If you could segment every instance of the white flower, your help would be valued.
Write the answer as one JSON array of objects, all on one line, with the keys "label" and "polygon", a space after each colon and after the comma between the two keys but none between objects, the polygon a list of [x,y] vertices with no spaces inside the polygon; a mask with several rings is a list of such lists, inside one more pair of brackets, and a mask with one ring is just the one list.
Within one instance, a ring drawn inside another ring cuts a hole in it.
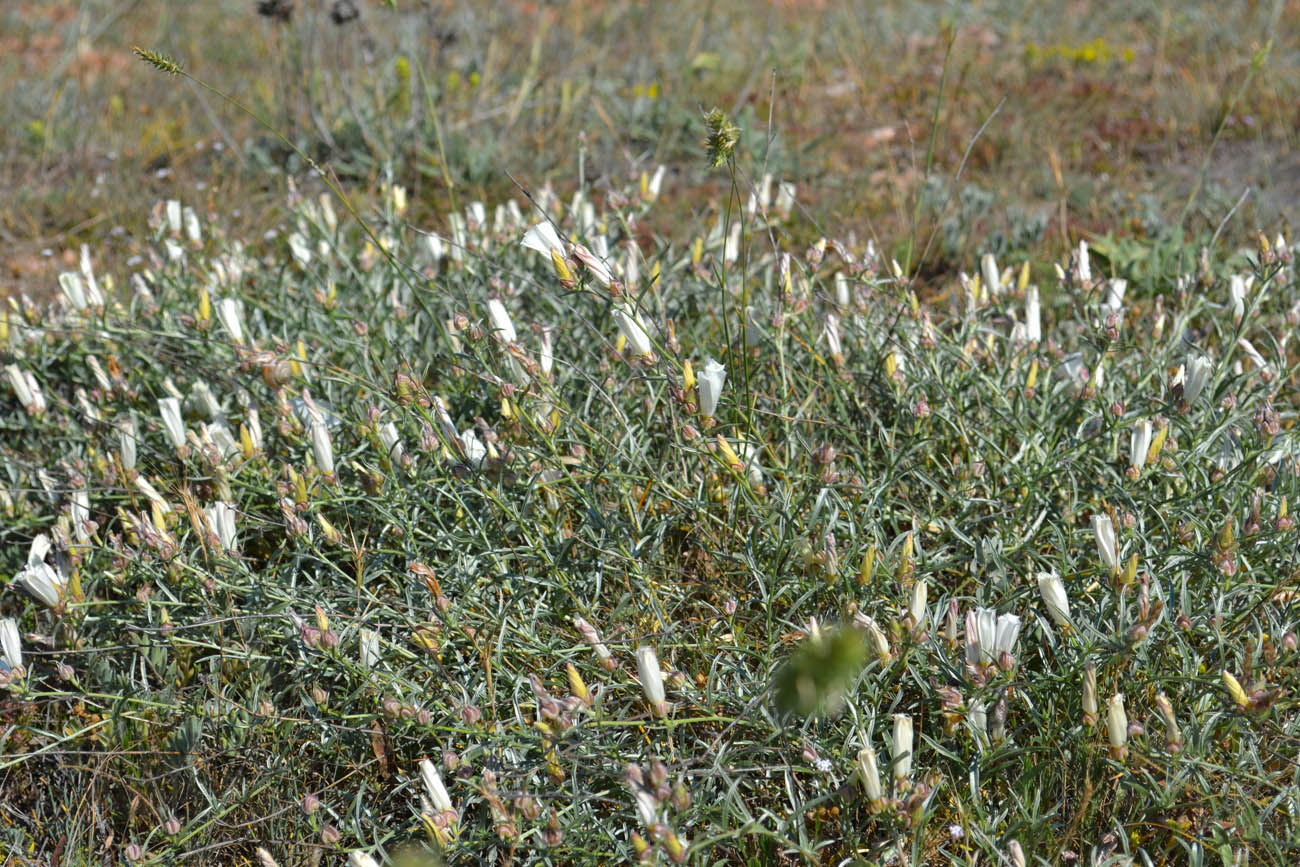
[{"label": "white flower", "polygon": [[201,243],[202,236],[201,231],[200,222],[196,212],[191,206],[185,206],[182,211],[185,232],[190,241],[196,244]]},{"label": "white flower", "polygon": [[879,773],[876,754],[873,748],[867,746],[859,751],[857,757],[857,770],[859,779],[870,803],[875,804],[883,801],[884,793]]},{"label": "white flower", "polygon": [[707,358],[698,376],[697,385],[701,415],[707,418],[712,417],[715,413],[726,376],[725,366],[711,358]]},{"label": "white flower", "polygon": [[496,298],[491,298],[488,302],[489,316],[493,331],[499,339],[507,344],[517,342],[517,335],[510,316],[501,300]]},{"label": "white flower", "polygon": [[0,653],[3,657],[3,662],[9,671],[22,670],[23,664],[20,635],[16,621],[12,618],[2,618],[0,622]]},{"label": "white flower", "polygon": [[893,774],[896,780],[901,781],[905,780],[910,776],[912,765],[914,737],[913,723],[909,715],[900,713],[893,716],[893,735],[892,742]]},{"label": "white flower", "polygon": [[978,699],[973,699],[968,703],[967,719],[979,734],[983,735],[987,735],[987,731],[988,723],[986,706],[984,702]]},{"label": "white flower", "polygon": [[1026,317],[1025,332],[1027,341],[1032,344],[1041,342],[1042,331],[1041,326],[1041,315],[1039,293],[1038,286],[1030,285],[1026,291],[1025,319]]},{"label": "white flower", "polygon": [[220,403],[215,396],[206,382],[199,379],[193,386],[191,394],[200,411],[209,419],[215,419],[222,416],[222,411]]},{"label": "white flower", "polygon": [[74,534],[78,542],[86,542],[90,539],[85,525],[90,519],[90,502],[88,489],[79,489],[72,492],[70,497],[69,510]]},{"label": "white flower", "polygon": [[923,579],[916,581],[912,588],[909,609],[909,615],[912,621],[912,629],[917,630],[923,629],[927,621],[927,609],[928,583]]},{"label": "white flower", "polygon": [[231,503],[219,501],[203,509],[209,531],[216,536],[222,549],[226,551],[235,551],[237,547],[235,519],[235,511]]},{"label": "white flower", "polygon": [[119,452],[122,468],[127,471],[133,470],[136,464],[137,456],[137,431],[134,418],[128,416],[120,419],[116,425],[119,447]]},{"label": "white flower", "polygon": [[1247,283],[1243,276],[1239,274],[1235,274],[1230,277],[1229,292],[1230,302],[1232,306],[1234,322],[1239,323],[1243,317],[1244,313],[1245,300],[1248,288]]},{"label": "white flower", "polygon": [[628,306],[614,308],[613,314],[620,330],[624,337],[633,356],[638,357],[646,356],[652,352],[653,346],[644,324],[637,313]]},{"label": "white flower", "polygon": [[838,315],[828,312],[825,317],[824,332],[827,342],[828,349],[833,359],[842,360],[843,356],[843,349]]},{"label": "white flower", "polygon": [[723,254],[723,262],[729,264],[735,262],[739,257],[741,246],[741,233],[742,225],[740,221],[736,220],[731,225],[724,243]]},{"label": "white flower", "polygon": [[485,204],[480,201],[473,201],[467,206],[466,211],[469,224],[472,228],[481,228],[485,226],[487,221],[486,208]]},{"label": "white flower", "polygon": [[180,201],[175,199],[166,201],[165,209],[167,225],[172,234],[179,235],[182,229],[182,206]]},{"label": "white flower", "polygon": [[467,429],[460,434],[459,438],[467,464],[474,467],[480,467],[488,456],[488,448],[478,437],[472,427]]},{"label": "white flower", "polygon": [[1085,721],[1089,725],[1095,724],[1099,715],[1097,695],[1097,674],[1095,662],[1090,661],[1085,665],[1081,700]]},{"label": "white flower", "polygon": [[1103,318],[1112,314],[1121,314],[1123,310],[1123,301],[1127,286],[1126,280],[1119,278],[1113,278],[1107,283],[1106,297],[1101,307]]},{"label": "white flower", "polygon": [[144,476],[137,476],[134,482],[134,486],[152,503],[156,503],[161,512],[165,514],[171,512],[172,508],[166,500],[148,481]]},{"label": "white flower", "polygon": [[1100,559],[1108,572],[1113,573],[1117,572],[1120,565],[1118,544],[1112,520],[1108,515],[1098,513],[1092,516],[1092,527]]},{"label": "white flower", "polygon": [[1150,421],[1145,419],[1136,423],[1131,434],[1130,449],[1130,466],[1140,474],[1146,462],[1152,440],[1152,425]]},{"label": "white flower", "polygon": [[361,627],[358,631],[358,639],[359,659],[361,666],[365,669],[374,669],[379,662],[379,634],[375,631]]},{"label": "white flower", "polygon": [[879,659],[884,663],[888,663],[892,658],[892,651],[887,637],[874,618],[859,612],[854,617],[855,624],[865,629]]},{"label": "white flower", "polygon": [[995,661],[1000,661],[1003,655],[1014,656],[1014,652],[1022,622],[1019,617],[1010,613],[1004,613],[997,618],[997,624],[994,642],[994,652],[993,657]]},{"label": "white flower", "polygon": [[65,581],[61,573],[44,561],[52,544],[46,534],[40,534],[32,541],[26,566],[15,575],[12,582],[48,607],[54,607],[58,605]]},{"label": "white flower", "polygon": [[168,397],[157,400],[166,436],[172,447],[178,449],[185,445],[186,441],[185,429],[182,421],[180,399],[175,397]]},{"label": "white flower", "polygon": [[295,232],[289,236],[288,241],[293,258],[302,266],[308,265],[311,261],[312,255],[306,239],[301,233]]},{"label": "white flower", "polygon": [[843,309],[849,306],[851,299],[851,287],[848,279],[843,272],[836,272],[834,279],[834,291],[836,304],[839,308]]},{"label": "white flower", "polygon": [[28,371],[24,371],[15,364],[11,364],[6,367],[6,374],[20,403],[30,415],[39,415],[45,410],[46,404],[42,391],[32,374]]},{"label": "white flower", "polygon": [[754,307],[748,305],[745,309],[744,340],[746,348],[751,348],[758,345],[762,339],[764,330],[758,314]]},{"label": "white flower", "polygon": [[993,651],[997,635],[997,615],[993,609],[978,607],[967,613],[965,634],[967,662],[972,665],[991,664],[995,659]]},{"label": "white flower", "polygon": [[1055,572],[1040,572],[1037,576],[1038,589],[1052,619],[1059,625],[1063,627],[1069,627],[1071,623],[1070,619],[1069,598],[1061,578]]},{"label": "white flower", "polygon": [[62,272],[57,279],[64,299],[71,308],[78,311],[83,310],[89,305],[81,278],[77,274],[70,272]]},{"label": "white flower", "polygon": [[538,252],[550,259],[553,253],[558,253],[564,257],[566,250],[564,244],[550,221],[543,221],[530,228],[523,237],[521,244],[525,247]]},{"label": "white flower", "polygon": [[86,300],[90,306],[103,306],[104,298],[98,286],[94,273],[90,257],[90,246],[82,243],[80,251],[80,259],[79,266],[86,285]]},{"label": "white flower", "polygon": [[436,233],[430,231],[425,237],[425,244],[433,263],[437,264],[443,259],[446,253],[446,243],[442,237]]},{"label": "white flower", "polygon": [[665,691],[662,676],[656,654],[653,648],[647,647],[637,648],[636,655],[639,678],[646,698],[656,716],[663,716],[666,712]]},{"label": "white flower", "polygon": [[1186,377],[1182,397],[1183,403],[1189,406],[1193,405],[1209,383],[1213,368],[1213,364],[1207,357],[1199,355],[1189,358],[1186,364]]},{"label": "white flower", "polygon": [[400,461],[404,453],[404,448],[396,425],[392,422],[387,422],[380,427],[379,432],[380,439],[391,460]]},{"label": "white flower", "polygon": [[794,206],[796,198],[796,186],[792,183],[783,181],[778,184],[775,204],[775,208],[779,215],[784,219],[788,217]]},{"label": "white flower", "polygon": [[1117,693],[1108,701],[1107,724],[1108,739],[1114,755],[1117,759],[1123,759],[1127,752],[1128,722],[1124,706],[1124,698],[1122,693]]},{"label": "white flower", "polygon": [[354,850],[349,855],[347,863],[348,867],[379,867],[378,862],[370,855],[360,850]]},{"label": "white flower", "polygon": [[311,428],[311,441],[316,464],[322,473],[329,475],[333,474],[335,470],[335,465],[331,439],[329,434],[328,427],[325,423],[312,419]]},{"label": "white flower", "polygon": [[634,795],[637,812],[642,824],[647,828],[653,828],[658,822],[658,804],[653,794],[641,788],[637,788]]},{"label": "white flower", "polygon": [[552,373],[554,365],[553,334],[553,328],[546,326],[542,328],[540,337],[539,364],[542,373],[548,376]]},{"label": "white flower", "polygon": [[1265,375],[1265,379],[1271,376],[1271,371],[1269,365],[1263,356],[1246,337],[1240,337],[1237,342],[1239,346],[1255,368],[1261,370]]},{"label": "white flower", "polygon": [[992,253],[985,253],[981,258],[981,275],[988,297],[996,297],[1000,295],[1002,290],[1000,274],[996,261]]},{"label": "white flower", "polygon": [[1087,284],[1091,282],[1091,276],[1088,246],[1086,240],[1081,240],[1079,244],[1077,258],[1077,270],[1080,283]]},{"label": "white flower", "polygon": [[217,317],[235,343],[242,343],[244,339],[244,332],[238,302],[233,298],[226,297],[218,300],[215,306]]},{"label": "white flower", "polygon": [[435,765],[429,759],[422,759],[420,763],[420,774],[430,801],[439,812],[454,812],[454,808],[451,798]]},{"label": "white flower", "polygon": [[657,199],[660,194],[666,170],[665,166],[661,164],[656,169],[653,175],[648,182],[647,189],[648,198],[652,201]]}]

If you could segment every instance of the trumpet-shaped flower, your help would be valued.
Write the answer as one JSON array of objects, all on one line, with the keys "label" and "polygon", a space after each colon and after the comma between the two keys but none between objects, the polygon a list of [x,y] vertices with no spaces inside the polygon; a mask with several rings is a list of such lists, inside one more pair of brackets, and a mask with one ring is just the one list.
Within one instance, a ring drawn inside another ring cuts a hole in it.
[{"label": "trumpet-shaped flower", "polygon": [[435,765],[429,759],[422,759],[420,763],[420,773],[428,797],[434,807],[441,812],[455,812],[454,805],[439,773]]},{"label": "trumpet-shaped flower", "polygon": [[1081,240],[1079,243],[1076,261],[1077,271],[1079,282],[1084,285],[1091,283],[1091,276],[1088,246],[1086,240]]},{"label": "trumpet-shaped flower", "polygon": [[1033,344],[1041,342],[1042,337],[1041,314],[1039,291],[1037,286],[1033,285],[1026,288],[1025,321],[1025,336],[1028,343]]},{"label": "trumpet-shaped flower", "polygon": [[981,258],[981,275],[986,290],[989,297],[995,298],[1000,295],[1002,290],[1000,273],[995,258],[992,253],[985,253]]},{"label": "trumpet-shaped flower", "polygon": [[1042,572],[1037,575],[1038,589],[1051,617],[1059,626],[1066,628],[1071,627],[1069,600],[1065,587],[1061,578],[1055,572]]},{"label": "trumpet-shaped flower", "polygon": [[137,457],[137,439],[138,435],[134,416],[125,416],[118,420],[116,427],[119,446],[119,454],[123,469],[129,472],[135,468]]},{"label": "trumpet-shaped flower", "polygon": [[327,424],[313,419],[310,428],[313,453],[317,467],[326,475],[332,475],[335,470],[334,454]]},{"label": "trumpet-shaped flower", "polygon": [[235,510],[231,504],[223,501],[219,501],[203,509],[209,532],[215,536],[223,550],[230,552],[236,551],[237,547],[235,520]]},{"label": "trumpet-shaped flower", "polygon": [[1136,423],[1131,434],[1130,447],[1130,475],[1140,475],[1146,463],[1153,436],[1152,425],[1149,420],[1144,419]]},{"label": "trumpet-shaped flower", "polygon": [[643,357],[650,354],[654,350],[651,340],[644,324],[637,313],[628,306],[615,308],[613,312],[615,319],[622,334],[626,340],[632,355],[636,357]]},{"label": "trumpet-shaped flower", "polygon": [[499,339],[508,344],[517,342],[517,334],[509,314],[501,300],[493,297],[488,302],[489,316],[493,331]]},{"label": "trumpet-shaped flower", "polygon": [[857,769],[858,777],[870,803],[874,806],[883,802],[884,792],[879,772],[875,750],[868,746],[860,750],[857,755]]},{"label": "trumpet-shaped flower", "polygon": [[1120,555],[1117,538],[1111,518],[1104,514],[1093,514],[1092,519],[1092,527],[1099,556],[1106,570],[1112,574],[1118,572],[1120,565]]},{"label": "trumpet-shaped flower", "polygon": [[47,606],[53,608],[59,604],[65,582],[63,575],[45,561],[51,546],[50,538],[44,534],[40,534],[32,541],[26,566],[15,575],[13,583]]},{"label": "trumpet-shaped flower", "polygon": [[1085,724],[1091,726],[1096,724],[1099,718],[1099,710],[1097,694],[1097,671],[1095,662],[1090,661],[1085,664],[1081,700]]},{"label": "trumpet-shaped flower", "polygon": [[1123,301],[1127,287],[1127,281],[1121,278],[1112,278],[1107,285],[1105,299],[1101,305],[1101,312],[1104,317],[1122,314],[1124,308]]},{"label": "trumpet-shaped flower", "polygon": [[1198,355],[1188,359],[1185,366],[1185,381],[1182,396],[1183,403],[1188,406],[1192,406],[1203,392],[1209,383],[1214,366],[1208,357]]},{"label": "trumpet-shaped flower", "polygon": [[697,388],[699,399],[699,408],[702,416],[709,418],[715,414],[719,399],[726,377],[726,371],[724,365],[708,357],[698,377]]},{"label": "trumpet-shaped flower", "polygon": [[914,739],[913,721],[909,715],[900,713],[893,716],[893,734],[892,741],[893,775],[896,781],[902,782],[910,777],[912,766]]},{"label": "trumpet-shaped flower", "polygon": [[395,423],[388,422],[379,427],[379,435],[386,452],[392,460],[401,460],[404,453],[404,447]]},{"label": "trumpet-shaped flower", "polygon": [[347,867],[379,867],[378,863],[372,856],[365,852],[360,850],[354,850],[349,854],[347,862]]},{"label": "trumpet-shaped flower", "polygon": [[6,367],[6,374],[20,403],[29,414],[34,416],[43,413],[46,408],[46,402],[39,385],[30,371],[24,371],[15,364],[11,364]]},{"label": "trumpet-shaped flower", "polygon": [[462,447],[466,463],[473,467],[481,467],[488,456],[488,448],[479,438],[472,428],[468,428],[459,435],[459,440]]},{"label": "trumpet-shaped flower", "polygon": [[215,306],[217,318],[235,343],[244,343],[244,333],[240,311],[238,303],[234,298],[227,297],[218,300]]},{"label": "trumpet-shaped flower", "polygon": [[0,622],[0,661],[5,667],[7,672],[21,672],[23,668],[23,660],[21,646],[21,639],[16,620],[12,618],[2,618]]},{"label": "trumpet-shaped flower", "polygon": [[169,396],[158,400],[159,409],[165,433],[169,443],[173,448],[180,449],[186,444],[186,435],[181,413],[181,407],[179,398]]},{"label": "trumpet-shaped flower", "polygon": [[916,581],[912,588],[908,613],[911,619],[913,630],[919,630],[925,627],[927,620],[927,608],[928,586],[926,580],[922,579]]},{"label": "trumpet-shaped flower", "polygon": [[363,669],[369,670],[375,668],[379,661],[379,634],[375,631],[361,627],[358,631],[358,649],[359,661]]},{"label": "trumpet-shaped flower", "polygon": [[1122,693],[1117,693],[1108,701],[1107,716],[1107,732],[1112,754],[1117,760],[1123,760],[1127,754],[1128,722]]}]

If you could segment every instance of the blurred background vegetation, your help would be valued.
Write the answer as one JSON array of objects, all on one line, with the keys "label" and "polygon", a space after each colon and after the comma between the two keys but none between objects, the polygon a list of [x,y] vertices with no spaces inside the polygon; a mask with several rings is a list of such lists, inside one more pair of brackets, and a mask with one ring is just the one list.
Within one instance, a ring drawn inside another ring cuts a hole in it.
[{"label": "blurred background vegetation", "polygon": [[310,186],[296,157],[247,117],[192,84],[162,76],[130,55],[133,44],[165,51],[200,79],[231,94],[334,170],[353,192],[373,192],[389,175],[412,190],[413,221],[437,224],[437,215],[456,202],[511,194],[515,179],[530,190],[550,179],[561,193],[584,181],[598,189],[664,161],[671,169],[655,231],[686,236],[713,215],[696,213],[720,182],[699,159],[703,111],[718,104],[744,129],[741,170],[794,179],[811,223],[807,231],[883,239],[906,262],[908,238],[922,244],[938,233],[920,277],[935,284],[980,251],[1058,252],[1080,236],[1098,240],[1099,253],[1123,251],[1123,238],[1161,239],[1210,234],[1249,190],[1221,237],[1231,243],[1280,224],[1283,208],[1300,194],[1300,159],[1293,145],[1300,122],[1300,2],[1191,3],[1172,0],[1001,0],[965,3],[743,2],[455,2],[354,0],[79,0],[8,0],[0,15],[0,293],[46,293],[83,243],[91,243],[104,270],[134,254],[123,230],[163,197],[179,198],[233,217],[232,230],[247,237],[273,230],[281,219],[285,173]]}]

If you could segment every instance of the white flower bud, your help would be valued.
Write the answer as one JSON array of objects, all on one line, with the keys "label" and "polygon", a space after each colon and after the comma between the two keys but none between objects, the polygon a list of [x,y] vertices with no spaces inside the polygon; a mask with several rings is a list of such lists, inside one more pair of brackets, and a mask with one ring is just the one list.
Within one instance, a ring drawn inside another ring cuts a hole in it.
[{"label": "white flower bud", "polygon": [[656,654],[653,648],[647,647],[637,648],[636,655],[639,677],[646,698],[656,716],[664,716],[667,710],[666,706],[664,686]]},{"label": "white flower bud", "polygon": [[1124,699],[1122,693],[1116,693],[1108,702],[1107,725],[1108,738],[1113,756],[1119,760],[1123,760],[1127,753],[1128,721],[1124,706]]},{"label": "white flower bud", "polygon": [[1059,626],[1067,628],[1071,626],[1069,602],[1068,596],[1062,580],[1057,574],[1050,572],[1043,572],[1037,574],[1037,582],[1040,595],[1051,617]]},{"label": "white flower bud", "polygon": [[893,716],[893,735],[892,742],[893,776],[898,781],[905,781],[910,775],[912,766],[914,737],[913,723],[910,716],[900,713]]}]

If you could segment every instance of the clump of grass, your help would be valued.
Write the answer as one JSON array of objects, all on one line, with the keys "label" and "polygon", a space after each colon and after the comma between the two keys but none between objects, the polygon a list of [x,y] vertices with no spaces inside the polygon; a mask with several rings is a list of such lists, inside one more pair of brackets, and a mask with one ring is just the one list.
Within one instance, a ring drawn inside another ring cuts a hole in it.
[{"label": "clump of grass", "polygon": [[991,254],[931,304],[919,299],[895,262],[832,239],[791,250],[793,185],[762,185],[738,219],[678,246],[645,235],[658,177],[594,200],[533,190],[528,205],[473,203],[431,228],[409,224],[405,190],[391,186],[363,229],[337,217],[331,199],[291,196],[286,232],[257,242],[232,237],[175,201],[154,210],[143,269],[111,279],[95,272],[93,250],[64,279],[57,307],[13,302],[0,320],[5,369],[3,467],[4,656],[3,834],[10,857],[37,863],[105,850],[142,864],[268,856],[284,863],[335,863],[343,852],[470,862],[990,862],[1285,860],[1295,841],[1296,640],[1292,324],[1300,314],[1291,245],[1264,240],[1243,273],[1201,262],[1133,287],[1102,275],[1084,246],[1054,268],[1003,270]]}]

